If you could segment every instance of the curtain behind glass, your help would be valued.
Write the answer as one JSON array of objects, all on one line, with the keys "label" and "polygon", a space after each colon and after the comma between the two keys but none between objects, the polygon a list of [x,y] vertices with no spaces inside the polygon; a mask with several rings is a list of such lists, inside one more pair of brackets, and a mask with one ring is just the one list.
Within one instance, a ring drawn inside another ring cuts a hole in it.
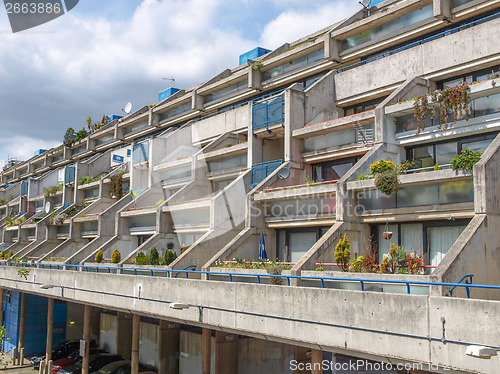
[{"label": "curtain behind glass", "polygon": [[429,257],[430,261],[430,265],[437,266],[442,260],[446,254],[465,228],[465,226],[455,226],[453,227],[433,227],[428,229]]}]

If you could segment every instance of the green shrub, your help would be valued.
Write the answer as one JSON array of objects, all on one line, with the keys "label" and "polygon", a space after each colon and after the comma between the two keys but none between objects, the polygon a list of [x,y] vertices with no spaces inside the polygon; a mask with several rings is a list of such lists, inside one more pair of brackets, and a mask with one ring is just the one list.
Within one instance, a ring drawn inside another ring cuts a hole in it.
[{"label": "green shrub", "polygon": [[121,253],[117,250],[119,249],[115,249],[113,252],[111,257],[112,263],[119,263],[121,259]]},{"label": "green shrub", "polygon": [[98,181],[102,178],[98,177],[94,178],[90,176],[85,176],[78,179],[78,185],[83,185]]},{"label": "green shrub", "polygon": [[442,170],[442,169],[437,162],[434,167],[434,171],[437,171]]},{"label": "green shrub", "polygon": [[14,255],[12,250],[10,250],[7,255],[7,259],[11,259],[13,256]]},{"label": "green shrub", "polygon": [[149,258],[144,252],[140,251],[139,251],[135,259],[135,264],[138,265],[150,265]]},{"label": "green shrub", "polygon": [[389,197],[393,193],[397,192],[399,188],[399,182],[397,172],[393,170],[388,170],[376,176],[375,183],[376,187],[382,192]]},{"label": "green shrub", "polygon": [[320,266],[316,268],[315,271],[324,271],[324,268],[321,266]]},{"label": "green shrub", "polygon": [[454,170],[462,169],[463,170],[472,170],[474,165],[479,161],[482,155],[482,152],[474,150],[468,149],[463,149],[462,152],[454,157],[451,162],[451,168]]},{"label": "green shrub", "polygon": [[103,254],[102,250],[98,250],[98,251],[95,256],[95,262],[100,263],[103,261]]},{"label": "green shrub", "polygon": [[394,162],[390,161],[380,160],[370,165],[371,174],[375,175],[378,174],[382,173],[389,170],[394,170]]},{"label": "green shrub", "polygon": [[170,250],[166,250],[165,252],[163,264],[165,265],[169,265],[177,258],[177,254],[174,252]]},{"label": "green shrub", "polygon": [[55,195],[58,191],[62,191],[63,189],[63,184],[62,182],[58,182],[58,184],[54,186],[50,186],[43,189],[44,190],[44,194],[46,197],[50,197]]},{"label": "green shrub", "polygon": [[2,259],[6,259],[5,258],[6,255],[4,250],[3,249],[0,253],[0,260]]},{"label": "green shrub", "polygon": [[351,261],[351,266],[350,264],[349,270],[353,271],[354,272],[361,272],[364,270],[365,266],[365,257],[363,256],[359,256],[357,257]]},{"label": "green shrub", "polygon": [[157,247],[153,247],[150,252],[149,257],[149,261],[151,265],[160,265],[160,259],[159,254],[156,248]]},{"label": "green shrub", "polygon": [[336,246],[335,253],[334,252],[336,264],[344,271],[348,271],[350,258],[350,245],[349,240],[347,234],[344,234],[344,237],[340,239]]},{"label": "green shrub", "polygon": [[418,167],[417,163],[413,160],[408,160],[398,165],[397,164],[396,170],[401,173],[401,172],[405,172],[409,170],[415,169]]},{"label": "green shrub", "polygon": [[367,179],[365,175],[362,173],[358,178],[358,180],[366,180]]}]

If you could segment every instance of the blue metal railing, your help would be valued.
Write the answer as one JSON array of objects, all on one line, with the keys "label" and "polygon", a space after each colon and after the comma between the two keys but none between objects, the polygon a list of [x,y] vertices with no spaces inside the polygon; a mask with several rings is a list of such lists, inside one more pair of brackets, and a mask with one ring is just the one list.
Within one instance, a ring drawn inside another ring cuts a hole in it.
[{"label": "blue metal railing", "polygon": [[[465,275],[456,283],[462,283],[463,280],[465,284],[472,284],[472,281],[473,275],[471,274],[467,275]],[[457,287],[455,286],[454,286],[450,288],[448,292],[449,292],[449,296],[452,297],[453,295],[453,290]],[[469,287],[465,287],[466,291],[467,298],[470,298],[470,291]]]},{"label": "blue metal railing", "polygon": [[200,117],[193,119],[193,122],[196,122],[225,112],[244,106],[253,101],[258,100],[262,100],[281,93],[286,89],[284,88],[278,90],[267,93],[240,103],[225,107],[213,113]]},{"label": "blue metal railing", "polygon": [[343,67],[336,70],[337,73],[349,69],[369,63],[395,54],[409,49],[432,41],[444,37],[448,36],[455,33],[478,25],[492,20],[500,17],[500,12],[498,12],[493,14],[468,23],[450,29],[425,38],[405,45],[401,47],[390,50],[377,55],[366,59],[356,63]]},{"label": "blue metal railing", "polygon": [[252,165],[251,174],[251,187],[252,189],[264,180],[275,170],[283,163],[283,160],[279,159],[281,160],[276,160],[262,163],[258,164]]},{"label": "blue metal railing", "polygon": [[253,131],[257,129],[266,128],[267,131],[270,132],[269,127],[270,125],[279,124],[283,125],[284,121],[284,95],[278,95],[265,100],[253,103],[252,108],[252,129]]},{"label": "blue metal railing", "polygon": [[[3,264],[17,267],[22,266],[30,268],[37,268],[57,270],[72,270],[90,272],[97,272],[125,274],[158,276],[162,276],[172,278],[179,273],[185,273],[187,278],[191,275],[205,275],[208,281],[213,276],[227,276],[232,283],[235,277],[248,277],[257,279],[257,283],[261,284],[262,278],[279,278],[287,280],[287,285],[291,286],[291,279],[315,281],[320,282],[321,288],[325,288],[326,282],[341,282],[360,283],[361,291],[365,291],[365,284],[383,284],[402,285],[406,287],[407,294],[411,294],[411,287],[435,286],[484,289],[500,290],[500,285],[491,285],[464,283],[431,282],[423,281],[386,280],[363,278],[350,278],[305,276],[283,275],[259,274],[203,271],[162,269],[136,268],[127,268],[112,266],[95,266],[64,264],[34,263],[4,261]],[[470,298],[469,291],[466,298]]]},{"label": "blue metal railing", "polygon": [[174,276],[176,279],[181,272],[182,274],[182,271],[187,270],[194,270],[196,269],[196,265],[191,265],[187,266],[181,270],[177,271],[174,275]]}]

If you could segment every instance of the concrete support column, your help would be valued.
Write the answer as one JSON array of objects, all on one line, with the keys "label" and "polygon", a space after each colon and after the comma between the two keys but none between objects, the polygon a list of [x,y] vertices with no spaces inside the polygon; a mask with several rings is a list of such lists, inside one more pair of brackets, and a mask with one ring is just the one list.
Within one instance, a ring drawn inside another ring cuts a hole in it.
[{"label": "concrete support column", "polygon": [[160,319],[158,339],[158,374],[179,374],[179,356],[180,334],[180,325],[166,321]]},{"label": "concrete support column", "polygon": [[82,369],[81,374],[89,374],[89,369],[88,367],[89,363],[89,359],[90,353],[89,355],[90,341],[90,327],[91,313],[91,309],[90,305],[85,305],[84,310],[84,319],[83,338],[85,341],[85,355],[82,362]]},{"label": "concrete support column", "polygon": [[97,341],[99,340],[100,330],[100,319],[101,309],[99,308],[92,307],[91,309],[90,336],[91,339],[95,339]]},{"label": "concrete support column", "polygon": [[434,17],[440,20],[447,20],[451,19],[451,0],[433,0],[433,5]]},{"label": "concrete support column", "polygon": [[21,293],[21,306],[20,315],[19,330],[18,351],[19,353],[24,346],[25,325],[26,317],[26,300],[27,296],[25,293]]},{"label": "concrete support column", "polygon": [[126,359],[131,359],[132,343],[132,320],[131,315],[126,313],[118,312],[117,317],[117,329],[116,340],[117,353]]},{"label": "concrete support column", "polygon": [[312,350],[311,354],[312,368],[311,374],[323,374],[322,364],[323,358],[323,351],[319,350]]},{"label": "concrete support column", "polygon": [[[297,363],[299,367],[305,365],[311,361],[307,358],[307,356],[308,348],[301,347],[297,346],[294,346],[294,359]],[[302,374],[306,371],[302,371],[297,368],[298,369],[294,370],[294,374]]]},{"label": "concrete support column", "polygon": [[330,33],[327,33],[324,38],[324,50],[325,58],[336,62],[340,62],[341,61],[340,54],[340,41],[336,39],[332,38]]},{"label": "concrete support column", "polygon": [[238,342],[239,338],[238,335],[225,333],[220,331],[216,331],[216,353],[215,372],[218,374],[237,374],[238,370]]},{"label": "concrete support column", "polygon": [[131,374],[138,374],[139,370],[139,352],[140,330],[140,316],[134,314],[132,320],[133,320],[132,327],[132,342],[131,365]]},{"label": "concrete support column", "polygon": [[54,306],[54,299],[49,297],[48,301],[47,322],[47,330],[46,351],[46,360],[47,364],[51,359],[52,361],[52,346],[53,328]]},{"label": "concrete support column", "polygon": [[210,374],[211,360],[211,330],[209,329],[203,328],[202,333],[202,374]]}]

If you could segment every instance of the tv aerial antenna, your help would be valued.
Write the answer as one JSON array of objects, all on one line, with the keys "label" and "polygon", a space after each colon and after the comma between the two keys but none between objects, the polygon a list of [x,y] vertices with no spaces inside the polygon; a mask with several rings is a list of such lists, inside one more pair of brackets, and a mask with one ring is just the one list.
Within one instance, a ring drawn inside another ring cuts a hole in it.
[{"label": "tv aerial antenna", "polygon": [[169,78],[165,78],[165,77],[161,79],[165,80],[170,81],[172,82],[172,86],[175,86],[175,79],[173,77]]},{"label": "tv aerial antenna", "polygon": [[358,3],[361,4],[367,13],[367,16],[370,16],[370,8],[371,0],[363,0]]},{"label": "tv aerial antenna", "polygon": [[128,102],[122,110],[122,111],[128,115],[128,113],[129,115],[132,109],[132,103],[130,102]]}]

